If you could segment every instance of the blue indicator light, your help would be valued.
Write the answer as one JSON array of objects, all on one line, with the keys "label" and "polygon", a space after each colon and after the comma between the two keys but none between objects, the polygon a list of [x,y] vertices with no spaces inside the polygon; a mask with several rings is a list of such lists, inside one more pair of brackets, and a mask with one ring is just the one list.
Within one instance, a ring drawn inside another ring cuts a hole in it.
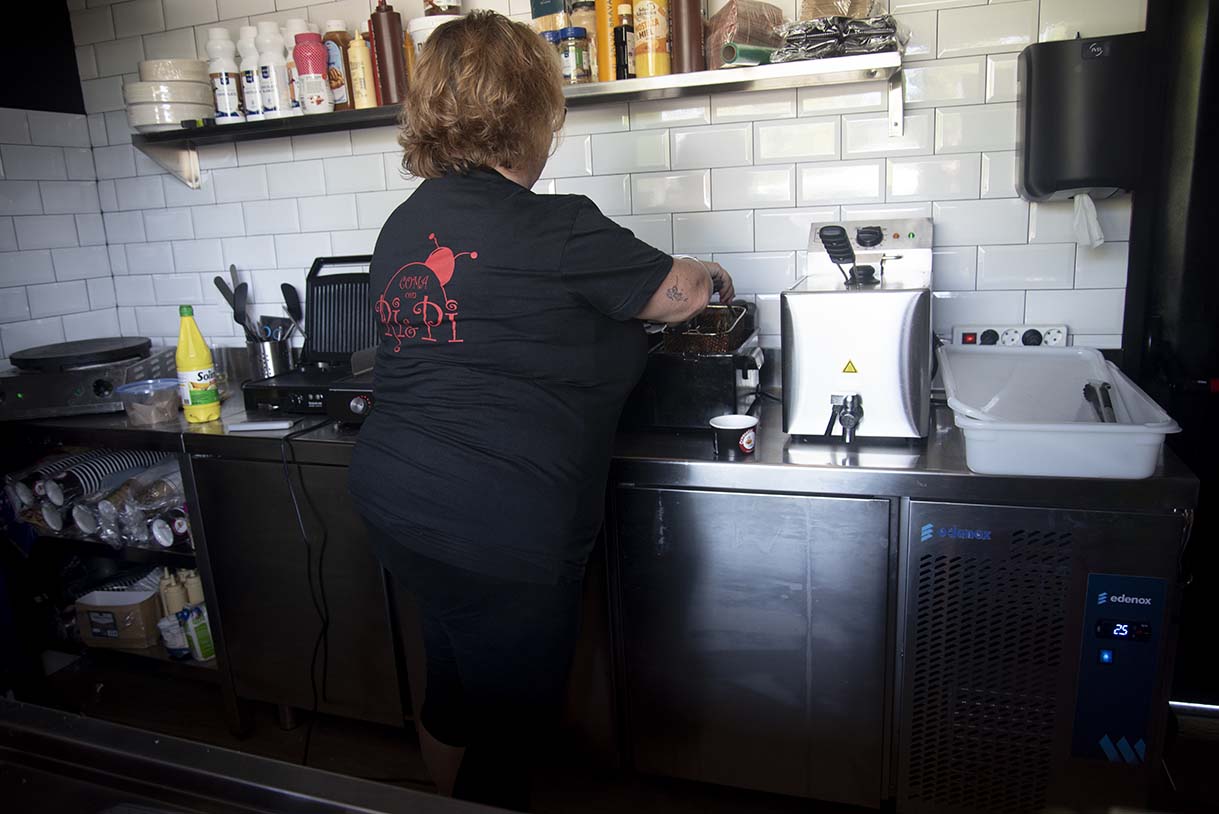
[{"label": "blue indicator light", "polygon": [[1109,649],[1101,649],[1099,652],[1099,662],[1102,664],[1112,664],[1114,659],[1114,651]]}]

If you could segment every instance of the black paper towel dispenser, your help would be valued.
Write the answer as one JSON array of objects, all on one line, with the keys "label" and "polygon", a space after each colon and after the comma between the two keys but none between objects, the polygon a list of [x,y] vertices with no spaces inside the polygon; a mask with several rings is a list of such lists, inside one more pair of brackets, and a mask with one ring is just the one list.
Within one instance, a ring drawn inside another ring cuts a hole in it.
[{"label": "black paper towel dispenser", "polygon": [[1098,199],[1135,188],[1140,170],[1144,120],[1145,34],[1137,33],[1106,37],[1041,43],[1027,47],[1018,58],[1018,93],[1017,186],[1022,197],[1034,201],[1066,199],[1085,192]]}]

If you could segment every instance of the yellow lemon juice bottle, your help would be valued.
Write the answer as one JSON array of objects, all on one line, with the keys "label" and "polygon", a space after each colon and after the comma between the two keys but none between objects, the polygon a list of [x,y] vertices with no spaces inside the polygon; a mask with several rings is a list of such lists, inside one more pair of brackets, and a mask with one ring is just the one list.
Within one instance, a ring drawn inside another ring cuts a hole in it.
[{"label": "yellow lemon juice bottle", "polygon": [[212,355],[195,321],[192,306],[183,304],[179,310],[181,321],[176,357],[179,386],[185,417],[189,423],[200,423],[214,421],[220,417],[220,401]]}]

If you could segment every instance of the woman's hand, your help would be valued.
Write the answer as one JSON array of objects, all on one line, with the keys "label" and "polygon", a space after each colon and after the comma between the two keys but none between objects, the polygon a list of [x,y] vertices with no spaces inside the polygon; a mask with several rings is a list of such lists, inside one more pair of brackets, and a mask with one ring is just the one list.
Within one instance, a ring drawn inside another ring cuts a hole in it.
[{"label": "woman's hand", "polygon": [[730,275],[720,264],[712,262],[705,262],[704,265],[707,269],[712,281],[714,291],[719,293],[719,301],[723,304],[729,304],[733,301],[735,294],[733,281]]}]

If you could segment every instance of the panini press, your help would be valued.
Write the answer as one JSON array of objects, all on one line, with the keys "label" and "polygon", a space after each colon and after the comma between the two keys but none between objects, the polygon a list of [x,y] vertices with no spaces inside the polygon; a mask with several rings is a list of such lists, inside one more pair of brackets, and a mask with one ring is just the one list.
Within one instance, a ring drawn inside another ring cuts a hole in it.
[{"label": "panini press", "polygon": [[116,412],[124,411],[123,404],[116,390],[120,385],[148,379],[176,378],[175,348],[164,348],[153,352],[150,339],[143,337],[113,337],[73,341],[37,347],[15,352],[9,357],[14,369],[0,372],[0,420],[16,420]]},{"label": "panini press", "polygon": [[298,366],[289,372],[268,378],[244,383],[242,389],[246,409],[299,414],[325,414],[327,394],[336,381],[352,376],[351,358],[354,353],[376,343],[376,324],[369,296],[369,255],[316,258],[306,278],[305,317],[305,337]]}]

